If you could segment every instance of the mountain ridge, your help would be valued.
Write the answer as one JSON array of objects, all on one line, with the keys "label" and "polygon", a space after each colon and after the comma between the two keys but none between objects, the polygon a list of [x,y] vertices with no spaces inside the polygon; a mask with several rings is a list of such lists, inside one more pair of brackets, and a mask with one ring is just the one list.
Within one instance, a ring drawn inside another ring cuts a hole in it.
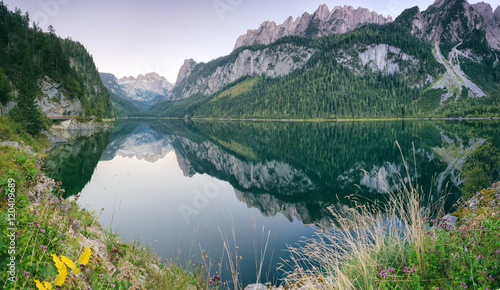
[{"label": "mountain ridge", "polygon": [[171,89],[175,86],[164,77],[155,72],[145,74],[141,74],[137,77],[129,76],[118,78],[112,74],[108,73],[100,73],[101,78],[108,89],[110,91],[116,96],[124,100],[131,102],[140,110],[144,111],[150,109],[155,104],[165,99],[169,99]]},{"label": "mountain ridge", "polygon": [[[382,24],[368,23],[345,33],[313,37],[290,35],[282,37],[269,44],[256,44],[238,47],[230,54],[206,63],[197,63],[192,59],[186,60],[178,76],[178,81],[172,91],[174,102],[162,103],[153,109],[156,115],[182,117],[285,118],[335,118],[368,117],[441,116],[473,115],[499,112],[500,100],[498,82],[500,78],[500,37],[498,39],[500,8],[493,9],[488,3],[469,4],[466,0],[438,0],[422,12],[417,6],[405,10],[392,22]],[[323,4],[308,20],[315,18],[318,24],[334,15]],[[277,28],[275,23],[267,21],[261,27],[267,26]],[[275,67],[280,67],[283,74],[274,74]],[[292,56],[293,62],[286,62],[286,55]],[[393,104],[389,108],[379,102],[389,102]],[[265,59],[272,60],[262,65]],[[290,17],[286,22],[294,23]]]},{"label": "mountain ridge", "polygon": [[265,21],[260,25],[258,29],[249,29],[247,33],[238,37],[233,50],[243,46],[248,46],[258,44],[269,44],[285,36],[293,35],[298,36],[311,36],[316,37],[334,33],[344,33],[352,30],[364,24],[369,23],[385,24],[392,21],[391,17],[385,17],[367,9],[359,7],[355,9],[351,6],[335,6],[331,11],[326,4],[321,4],[313,14],[305,13],[294,19],[291,15],[281,24],[277,25],[274,21]]}]

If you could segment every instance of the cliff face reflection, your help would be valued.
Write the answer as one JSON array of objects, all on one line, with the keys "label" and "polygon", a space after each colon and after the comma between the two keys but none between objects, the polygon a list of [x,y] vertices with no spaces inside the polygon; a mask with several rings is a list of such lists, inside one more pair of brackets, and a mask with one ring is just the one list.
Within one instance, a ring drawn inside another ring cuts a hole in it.
[{"label": "cliff face reflection", "polygon": [[[457,188],[460,184],[459,170],[469,153],[485,142],[487,136],[497,128],[497,123],[433,122],[402,122],[306,123],[235,122],[212,122],[159,121],[150,123],[126,122],[116,124],[113,134],[105,133],[92,138],[58,148],[52,155],[47,164],[53,171],[56,178],[62,180],[71,195],[78,193],[90,179],[98,160],[111,160],[117,156],[141,160],[153,163],[163,159],[169,152],[174,152],[180,169],[186,178],[199,174],[205,174],[230,183],[234,188],[237,199],[258,210],[265,216],[274,216],[280,213],[291,221],[297,219],[306,224],[328,225],[329,206],[348,202],[346,197],[354,194],[369,200],[383,199],[380,181],[385,179],[390,185],[399,173],[409,182],[418,182],[426,192],[431,192],[439,197],[445,189],[453,194],[459,193]],[[409,176],[404,166],[402,155],[408,164]]]}]

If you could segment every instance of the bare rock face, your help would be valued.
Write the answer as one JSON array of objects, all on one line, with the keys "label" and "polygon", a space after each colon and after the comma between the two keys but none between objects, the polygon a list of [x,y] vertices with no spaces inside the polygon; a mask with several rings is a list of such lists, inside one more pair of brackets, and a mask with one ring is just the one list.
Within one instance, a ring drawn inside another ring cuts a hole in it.
[{"label": "bare rock face", "polygon": [[177,76],[176,83],[175,82],[176,86],[178,84],[189,76],[191,72],[196,65],[197,63],[192,59],[186,59],[181,67]]},{"label": "bare rock face", "polygon": [[[154,72],[143,75],[140,75],[136,78],[131,76],[118,79],[116,81],[125,93],[126,98],[134,102],[140,103],[146,106],[150,106],[163,99],[168,98],[170,92],[173,86],[166,78]],[[108,86],[108,83],[104,84]]]},{"label": "bare rock face", "polygon": [[491,47],[495,49],[500,50],[500,7],[499,5],[493,13],[492,7],[488,3],[480,2],[475,4],[471,5],[476,12],[483,18],[486,32],[486,37]]},{"label": "bare rock face", "polygon": [[317,37],[333,33],[338,34],[347,32],[367,23],[371,23],[384,24],[392,21],[392,17],[385,17],[376,13],[363,8],[354,9],[352,6],[336,6],[330,11],[327,5],[323,4],[311,15],[307,12],[294,20],[291,16],[281,24],[279,25],[271,21],[265,21],[257,30],[248,30],[248,32],[237,39],[234,49],[244,46],[256,44],[269,44],[284,36],[292,35]]},{"label": "bare rock face", "polygon": [[[247,49],[240,52],[235,60],[219,66],[207,76],[199,76],[193,81],[185,81],[192,71],[181,68],[181,71],[187,71],[187,73],[176,86],[174,90],[175,94],[172,98],[179,99],[187,98],[197,93],[201,93],[208,96],[218,91],[228,84],[235,81],[244,76],[256,76],[281,77],[286,75],[299,68],[303,67],[314,53],[314,49],[286,44],[275,47],[254,51]],[[206,65],[202,63],[196,66],[196,71],[203,71]]]},{"label": "bare rock face", "polygon": [[472,30],[478,30],[484,32],[489,45],[494,49],[500,50],[500,6],[493,12],[492,8],[489,4],[482,2],[471,5],[465,0],[437,0],[423,12],[418,11],[413,17],[411,33],[432,43],[439,42],[461,42]]},{"label": "bare rock face", "polygon": [[498,6],[493,13],[495,21],[496,24],[500,26],[500,6]]},{"label": "bare rock face", "polygon": [[83,110],[80,101],[77,99],[71,99],[62,93],[62,85],[54,82],[47,77],[39,82],[38,86],[40,87],[42,95],[41,97],[37,98],[37,103],[42,111],[48,116],[50,117],[68,115],[79,115]]}]

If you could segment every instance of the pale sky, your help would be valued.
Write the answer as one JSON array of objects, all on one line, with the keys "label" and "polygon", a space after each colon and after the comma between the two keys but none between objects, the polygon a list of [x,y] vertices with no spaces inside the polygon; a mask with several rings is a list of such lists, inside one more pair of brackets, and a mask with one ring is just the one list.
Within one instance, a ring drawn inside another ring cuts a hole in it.
[{"label": "pale sky", "polygon": [[[345,0],[336,1],[326,0],[160,0],[3,0],[12,11],[16,6],[24,12],[28,11],[31,21],[38,21],[45,31],[49,24],[53,25],[58,35],[64,38],[69,36],[74,40],[81,42],[91,53],[100,72],[113,73],[118,77],[142,74],[154,71],[164,76],[171,82],[175,82],[178,71],[185,59],[192,58],[198,62],[206,62],[231,52],[237,38],[249,29],[256,29],[264,20],[271,20],[280,24],[290,16],[297,17],[306,12],[313,13],[323,2],[331,9],[335,6],[351,5],[355,7],[363,7],[384,15],[390,15],[394,18],[405,9],[417,5],[424,11],[434,0],[386,0],[382,1],[364,0],[354,2]],[[494,9],[500,5],[500,0],[486,0]],[[469,0],[469,4],[480,1]]]}]

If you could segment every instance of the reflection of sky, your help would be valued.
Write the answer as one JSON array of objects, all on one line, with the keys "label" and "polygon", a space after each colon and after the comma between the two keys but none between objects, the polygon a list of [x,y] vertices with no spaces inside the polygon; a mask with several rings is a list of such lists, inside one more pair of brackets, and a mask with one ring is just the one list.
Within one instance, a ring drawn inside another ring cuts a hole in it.
[{"label": "reflection of sky", "polygon": [[[267,239],[267,231],[271,231],[268,252],[275,248],[274,259],[275,263],[279,255],[286,257],[284,250],[286,244],[294,244],[304,235],[309,235],[314,231],[295,219],[292,223],[279,215],[274,217],[265,217],[257,210],[248,208],[246,204],[238,201],[230,184],[216,179],[206,174],[197,174],[190,178],[184,176],[177,163],[175,152],[170,152],[162,159],[153,163],[139,160],[135,157],[129,158],[118,156],[111,160],[99,162],[90,182],[81,192],[80,205],[86,205],[97,212],[100,208],[104,208],[100,221],[103,226],[108,228],[112,225],[113,230],[118,232],[126,242],[143,238],[146,243],[154,246],[157,239],[157,252],[164,257],[199,257],[200,247],[211,253],[212,258],[217,259],[221,256],[223,248],[219,226],[232,244],[231,227],[235,226],[237,235],[236,240],[240,250],[238,254],[244,258],[240,269],[247,283],[255,282],[255,263],[254,240],[259,244]],[[190,223],[186,223],[184,216],[191,218]],[[263,226],[265,234],[263,238],[262,230]],[[183,249],[180,254],[176,251]]]}]

